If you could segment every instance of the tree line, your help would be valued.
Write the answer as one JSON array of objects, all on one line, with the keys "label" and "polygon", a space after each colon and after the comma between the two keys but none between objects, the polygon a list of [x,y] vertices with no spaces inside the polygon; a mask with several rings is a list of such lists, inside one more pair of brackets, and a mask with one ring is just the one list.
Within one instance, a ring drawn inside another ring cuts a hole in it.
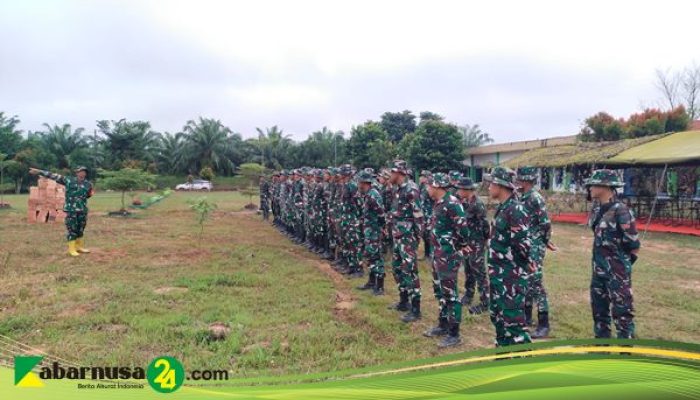
[{"label": "tree line", "polygon": [[256,136],[246,139],[217,119],[201,117],[188,121],[178,133],[156,132],[148,121],[110,120],[98,120],[91,134],[82,127],[74,127],[70,124],[45,124],[42,130],[25,132],[21,130],[19,117],[0,112],[0,165],[6,182],[2,190],[19,192],[25,190],[30,178],[28,167],[39,167],[65,173],[80,165],[87,166],[92,172],[98,169],[115,170],[125,168],[138,169],[161,175],[210,175],[233,176],[241,164],[258,163],[269,169],[296,168],[303,166],[322,167],[350,163],[360,168],[371,167],[377,169],[388,164],[395,157],[405,158],[417,169],[449,170],[461,168],[465,149],[493,142],[489,135],[477,125],[459,125],[445,121],[443,116],[427,111],[415,114],[407,110],[400,112],[385,112],[377,121],[369,120],[362,124],[353,126],[348,134],[342,131],[332,131],[325,127],[308,135],[304,141],[295,141],[279,127],[256,128]]}]

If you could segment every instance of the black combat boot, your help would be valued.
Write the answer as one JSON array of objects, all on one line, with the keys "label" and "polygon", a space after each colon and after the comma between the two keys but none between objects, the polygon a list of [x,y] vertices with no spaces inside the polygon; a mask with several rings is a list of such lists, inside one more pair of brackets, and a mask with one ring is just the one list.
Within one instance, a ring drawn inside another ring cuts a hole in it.
[{"label": "black combat boot", "polygon": [[357,266],[351,267],[349,273],[350,277],[355,278],[360,278],[364,276],[364,273],[362,267],[359,265],[355,265]]},{"label": "black combat boot", "polygon": [[440,317],[438,320],[438,325],[424,332],[423,335],[426,337],[435,337],[444,336],[449,333],[448,326],[448,320],[444,317]]},{"label": "black combat boot", "polygon": [[469,307],[468,312],[472,315],[478,315],[488,310],[488,305],[482,303]]},{"label": "black combat boot", "polygon": [[461,303],[463,306],[467,306],[471,304],[473,298],[473,294],[465,293],[461,299]]},{"label": "black combat boot", "polygon": [[369,273],[368,281],[363,285],[357,287],[356,289],[361,290],[365,290],[374,289],[376,283],[375,280],[375,275],[374,271]]},{"label": "black combat boot", "polygon": [[438,345],[439,348],[444,348],[449,347],[456,346],[462,343],[459,331],[460,325],[459,323],[453,323],[449,329],[449,334],[445,337],[443,339]]},{"label": "black combat boot", "polygon": [[384,274],[380,275],[382,276],[378,275],[376,277],[376,283],[374,288],[373,289],[373,295],[378,296],[380,296],[384,295]]},{"label": "black combat boot", "polygon": [[550,329],[549,325],[548,312],[543,312],[538,314],[538,325],[535,331],[531,336],[531,337],[536,339],[548,337]]},{"label": "black combat boot", "polygon": [[531,304],[529,305],[526,304],[524,308],[525,320],[525,325],[529,327],[530,326],[532,326],[532,306]]},{"label": "black combat boot", "polygon": [[405,314],[401,319],[402,322],[407,323],[414,322],[422,318],[421,317],[420,302],[420,298],[414,297],[411,302],[411,307],[410,311]]},{"label": "black combat boot", "polygon": [[328,240],[324,240],[323,245],[323,252],[321,255],[322,258],[326,260],[331,260],[334,258],[333,257]]},{"label": "black combat boot", "polygon": [[387,308],[390,309],[398,311],[408,311],[409,307],[408,302],[408,294],[405,292],[400,292],[400,298],[399,302],[395,303]]}]

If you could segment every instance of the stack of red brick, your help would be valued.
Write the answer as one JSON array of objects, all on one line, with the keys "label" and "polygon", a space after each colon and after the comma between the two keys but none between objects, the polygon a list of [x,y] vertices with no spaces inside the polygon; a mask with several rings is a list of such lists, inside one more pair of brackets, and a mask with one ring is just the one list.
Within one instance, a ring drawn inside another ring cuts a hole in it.
[{"label": "stack of red brick", "polygon": [[65,214],[63,208],[65,197],[65,189],[63,185],[59,185],[55,181],[40,177],[38,181],[38,186],[30,187],[30,192],[28,204],[28,222],[33,223],[37,222],[41,223],[54,222],[62,222],[65,218]]}]

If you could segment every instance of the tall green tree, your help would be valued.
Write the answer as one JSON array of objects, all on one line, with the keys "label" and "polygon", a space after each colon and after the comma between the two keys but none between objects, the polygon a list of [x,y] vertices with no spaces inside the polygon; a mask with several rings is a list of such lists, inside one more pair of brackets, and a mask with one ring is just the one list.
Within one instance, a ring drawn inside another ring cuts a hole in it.
[{"label": "tall green tree", "polygon": [[356,167],[361,168],[370,167],[376,169],[386,166],[393,157],[393,147],[380,123],[373,121],[367,121],[366,123],[352,128],[350,139],[348,140],[347,147],[348,156]]},{"label": "tall green tree", "polygon": [[17,125],[21,122],[17,116],[8,117],[2,112],[0,112],[0,152],[5,154],[8,158],[12,158],[19,150],[23,139],[21,130],[17,129]]},{"label": "tall green tree", "polygon": [[438,171],[447,171],[461,168],[464,157],[464,147],[462,135],[456,125],[436,120],[425,120],[420,123],[411,141],[408,151],[408,162],[417,170],[427,169]]},{"label": "tall green tree", "polygon": [[416,117],[410,110],[405,110],[402,112],[386,112],[382,114],[380,124],[381,122],[382,127],[387,133],[389,140],[393,143],[398,143],[403,139],[404,135],[415,132],[416,126]]},{"label": "tall green tree", "polygon": [[159,148],[156,159],[158,170],[162,173],[175,175],[185,171],[184,159],[186,158],[185,149],[185,143],[184,136],[181,132],[174,134],[166,132],[161,137],[159,143]]},{"label": "tall green tree", "polygon": [[433,121],[444,121],[444,117],[436,113],[429,111],[424,111],[419,114],[420,122]]}]

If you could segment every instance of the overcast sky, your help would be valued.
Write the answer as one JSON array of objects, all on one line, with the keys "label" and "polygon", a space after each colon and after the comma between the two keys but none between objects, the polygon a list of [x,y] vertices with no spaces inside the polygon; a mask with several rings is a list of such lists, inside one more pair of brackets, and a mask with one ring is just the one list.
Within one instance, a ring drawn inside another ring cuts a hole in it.
[{"label": "overcast sky", "polygon": [[348,132],[352,126],[394,110],[433,111],[460,125],[478,123],[499,142],[575,134],[586,117],[602,109],[620,117],[658,103],[659,96],[654,86],[655,68],[681,68],[700,61],[698,44],[700,1],[379,1],[202,1],[60,1],[0,0],[0,111],[20,117],[23,130],[41,130],[43,122],[83,126],[91,133],[97,119],[138,119],[150,121],[156,131],[178,132],[187,120],[200,116],[217,118],[245,137],[254,136],[255,127],[278,125],[298,141],[323,126]]}]

